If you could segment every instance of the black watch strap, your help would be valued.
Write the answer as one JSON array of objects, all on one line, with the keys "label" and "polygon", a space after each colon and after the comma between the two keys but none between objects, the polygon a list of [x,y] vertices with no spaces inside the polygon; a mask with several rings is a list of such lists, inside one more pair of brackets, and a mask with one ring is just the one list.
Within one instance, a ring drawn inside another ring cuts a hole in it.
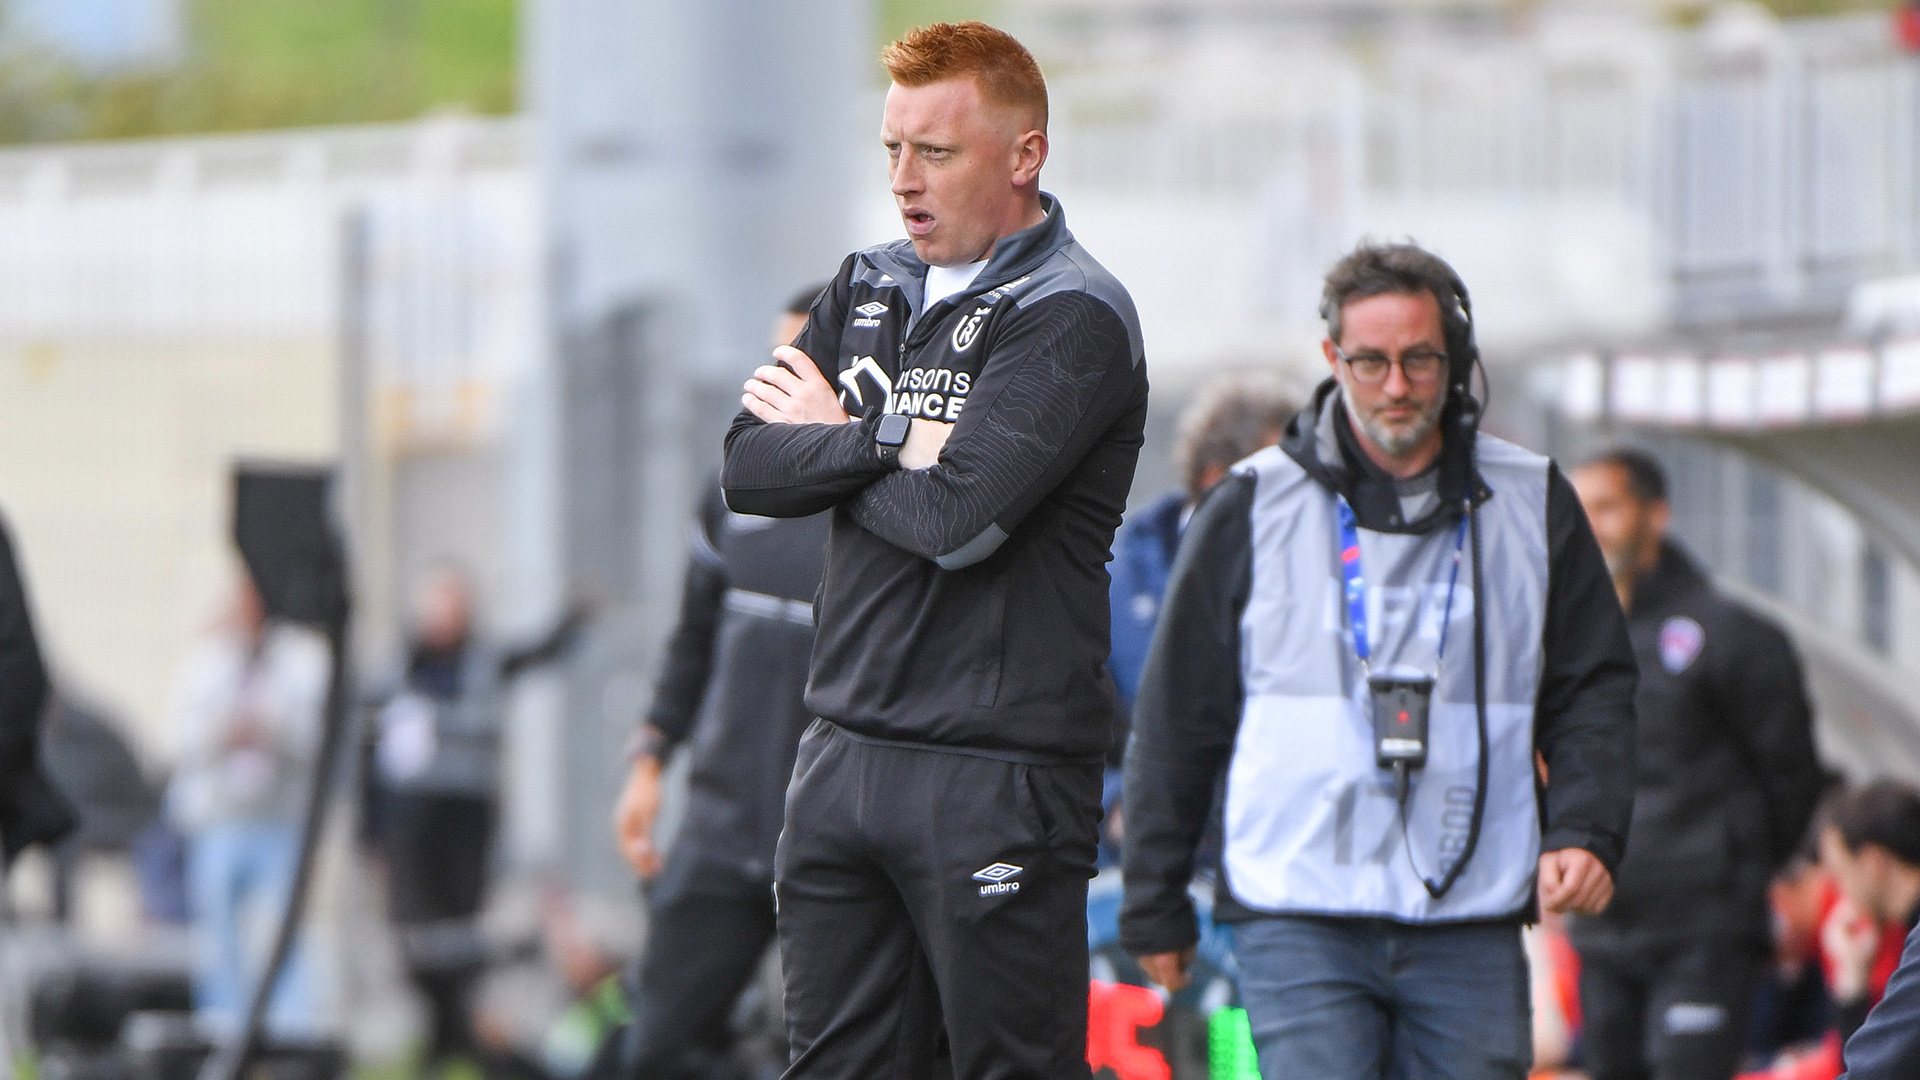
[{"label": "black watch strap", "polygon": [[911,419],[905,415],[889,413],[880,417],[875,429],[874,442],[876,454],[881,464],[888,468],[897,468],[899,464],[899,453],[907,438],[911,425]]}]

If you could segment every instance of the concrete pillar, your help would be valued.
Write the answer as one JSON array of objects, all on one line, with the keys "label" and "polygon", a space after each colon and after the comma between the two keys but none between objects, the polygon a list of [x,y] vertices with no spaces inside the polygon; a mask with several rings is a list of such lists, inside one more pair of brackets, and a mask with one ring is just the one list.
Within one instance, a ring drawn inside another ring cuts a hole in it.
[{"label": "concrete pillar", "polygon": [[849,205],[865,89],[878,83],[868,0],[541,0],[529,6],[524,89],[536,126],[548,232],[551,359],[546,371],[553,499],[560,523],[550,547],[554,589],[569,579],[586,579],[609,603],[568,677],[559,714],[543,721],[557,740],[554,817],[528,825],[525,838],[587,885],[618,889],[627,880],[610,847],[606,821],[624,766],[618,750],[648,699],[657,653],[675,611],[689,515],[701,481],[718,466],[720,433],[737,404],[737,384],[764,354],[770,318],[793,289],[830,275],[850,244]]}]

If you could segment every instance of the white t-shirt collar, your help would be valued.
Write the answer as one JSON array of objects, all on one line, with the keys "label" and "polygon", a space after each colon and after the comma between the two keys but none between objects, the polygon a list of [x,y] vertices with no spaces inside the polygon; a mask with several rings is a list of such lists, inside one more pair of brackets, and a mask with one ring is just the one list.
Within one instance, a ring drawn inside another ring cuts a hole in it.
[{"label": "white t-shirt collar", "polygon": [[927,269],[923,310],[965,290],[978,276],[987,264],[987,258],[976,262],[950,267],[929,265]]}]

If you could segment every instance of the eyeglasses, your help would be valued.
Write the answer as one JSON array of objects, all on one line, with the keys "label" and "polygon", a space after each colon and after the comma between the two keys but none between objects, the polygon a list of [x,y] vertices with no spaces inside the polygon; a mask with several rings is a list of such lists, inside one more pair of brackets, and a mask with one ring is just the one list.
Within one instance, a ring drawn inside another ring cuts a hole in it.
[{"label": "eyeglasses", "polygon": [[[1448,361],[1446,353],[1428,349],[1414,349],[1401,354],[1397,362],[1404,376],[1409,383],[1424,384],[1438,381],[1443,377]],[[1334,345],[1335,355],[1346,364],[1357,382],[1370,386],[1383,383],[1395,361],[1382,353],[1369,351],[1350,356]]]}]

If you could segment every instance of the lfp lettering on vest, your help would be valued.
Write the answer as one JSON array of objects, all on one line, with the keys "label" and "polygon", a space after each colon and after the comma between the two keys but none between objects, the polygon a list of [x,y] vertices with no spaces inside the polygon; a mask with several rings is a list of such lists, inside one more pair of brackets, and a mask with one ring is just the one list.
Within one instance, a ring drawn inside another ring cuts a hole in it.
[{"label": "lfp lettering on vest", "polygon": [[[1381,917],[1412,923],[1511,917],[1529,905],[1540,844],[1533,764],[1533,727],[1548,586],[1547,459],[1485,434],[1477,437],[1476,468],[1492,495],[1479,507],[1483,597],[1473,594],[1471,574],[1464,567],[1433,702],[1428,762],[1414,777],[1407,819],[1415,866],[1410,864],[1389,771],[1378,768],[1364,682],[1342,611],[1335,496],[1277,447],[1260,452],[1236,468],[1256,481],[1251,514],[1251,591],[1241,624],[1245,663],[1245,703],[1229,774],[1225,808],[1227,884],[1237,901],[1256,911]],[[1419,677],[1434,672],[1456,532],[1444,526],[1422,536],[1360,531],[1375,673]],[[1489,740],[1487,805],[1477,851],[1450,893],[1434,901],[1419,878],[1438,880],[1465,848],[1481,752],[1474,703],[1472,617],[1484,601]]]}]

